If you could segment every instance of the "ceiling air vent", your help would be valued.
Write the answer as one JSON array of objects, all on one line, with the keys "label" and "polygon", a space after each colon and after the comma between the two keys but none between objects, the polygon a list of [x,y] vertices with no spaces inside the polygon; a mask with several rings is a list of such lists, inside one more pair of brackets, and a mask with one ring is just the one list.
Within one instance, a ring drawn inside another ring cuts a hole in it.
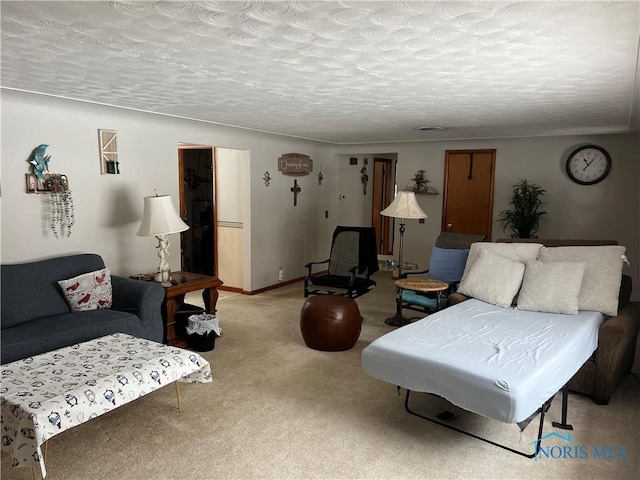
[{"label": "ceiling air vent", "polygon": [[440,126],[436,126],[428,127],[430,126],[427,126],[423,127],[417,127],[416,130],[423,132],[429,132],[440,131],[444,129],[444,128]]}]

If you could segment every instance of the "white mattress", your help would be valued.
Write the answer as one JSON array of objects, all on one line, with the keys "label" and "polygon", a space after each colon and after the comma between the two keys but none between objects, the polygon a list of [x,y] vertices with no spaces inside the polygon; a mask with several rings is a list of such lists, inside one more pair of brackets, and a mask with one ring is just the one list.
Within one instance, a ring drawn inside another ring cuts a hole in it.
[{"label": "white mattress", "polygon": [[435,394],[466,410],[507,423],[516,423],[527,419],[546,401],[563,387],[590,357],[598,345],[598,328],[605,318],[600,312],[582,311],[575,315],[552,314],[497,307],[474,299],[470,299],[391,332],[375,340],[362,351],[363,370],[371,376],[410,390]]}]

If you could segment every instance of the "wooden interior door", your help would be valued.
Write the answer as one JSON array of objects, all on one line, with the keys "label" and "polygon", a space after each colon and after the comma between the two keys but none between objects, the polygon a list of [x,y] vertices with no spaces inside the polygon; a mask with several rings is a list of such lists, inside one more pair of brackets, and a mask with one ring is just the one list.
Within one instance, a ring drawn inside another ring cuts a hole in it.
[{"label": "wooden interior door", "polygon": [[389,159],[378,158],[374,158],[372,214],[372,226],[376,229],[377,253],[381,255],[389,255],[393,254],[392,234],[392,229],[391,218],[380,215],[380,211],[387,207],[393,199],[394,189],[393,161]]},{"label": "wooden interior door", "polygon": [[483,234],[491,241],[492,227],[494,179],[496,150],[464,150],[460,151],[446,151],[442,227],[442,231],[469,234]]}]

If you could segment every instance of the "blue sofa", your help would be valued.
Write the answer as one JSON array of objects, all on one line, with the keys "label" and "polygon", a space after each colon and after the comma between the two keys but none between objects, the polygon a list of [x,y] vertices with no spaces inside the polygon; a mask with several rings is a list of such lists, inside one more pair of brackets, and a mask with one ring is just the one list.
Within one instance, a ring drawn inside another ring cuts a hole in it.
[{"label": "blue sofa", "polygon": [[120,332],[162,343],[164,324],[162,318],[161,308],[164,297],[164,290],[159,283],[140,281],[112,275],[113,304],[111,308],[77,312],[71,312],[57,281],[105,268],[104,260],[97,254],[78,254],[27,263],[1,265],[0,297],[1,307],[0,315],[1,359],[2,364],[25,358],[106,335]]}]

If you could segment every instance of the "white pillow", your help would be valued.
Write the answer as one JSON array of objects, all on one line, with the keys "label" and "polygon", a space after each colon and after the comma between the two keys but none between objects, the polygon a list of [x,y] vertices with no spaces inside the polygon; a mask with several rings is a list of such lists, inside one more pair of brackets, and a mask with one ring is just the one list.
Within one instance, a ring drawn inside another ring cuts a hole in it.
[{"label": "white pillow", "polygon": [[83,311],[110,308],[112,305],[112,288],[110,272],[109,268],[105,268],[100,270],[80,275],[67,280],[63,280],[58,282],[71,311]]},{"label": "white pillow", "polygon": [[487,249],[481,249],[472,266],[462,279],[458,289],[459,292],[470,297],[505,308],[510,306],[521,285],[525,267],[524,263],[504,257],[494,253]]},{"label": "white pillow", "polygon": [[577,314],[579,309],[578,299],[587,262],[553,262],[529,261],[526,265],[522,286],[518,297],[517,306],[520,310],[567,314]]},{"label": "white pillow", "polygon": [[618,297],[620,288],[623,264],[622,258],[626,251],[625,246],[568,246],[564,247],[550,247],[542,249],[539,259],[548,262],[574,262],[585,261],[586,265],[578,300],[579,310],[597,311],[610,316],[616,316],[618,309]]},{"label": "white pillow", "polygon": [[540,243],[502,243],[476,242],[471,245],[464,273],[463,278],[471,268],[477,259],[481,250],[486,250],[512,260],[518,261],[524,264],[530,260],[536,260],[541,250],[544,246]]}]

